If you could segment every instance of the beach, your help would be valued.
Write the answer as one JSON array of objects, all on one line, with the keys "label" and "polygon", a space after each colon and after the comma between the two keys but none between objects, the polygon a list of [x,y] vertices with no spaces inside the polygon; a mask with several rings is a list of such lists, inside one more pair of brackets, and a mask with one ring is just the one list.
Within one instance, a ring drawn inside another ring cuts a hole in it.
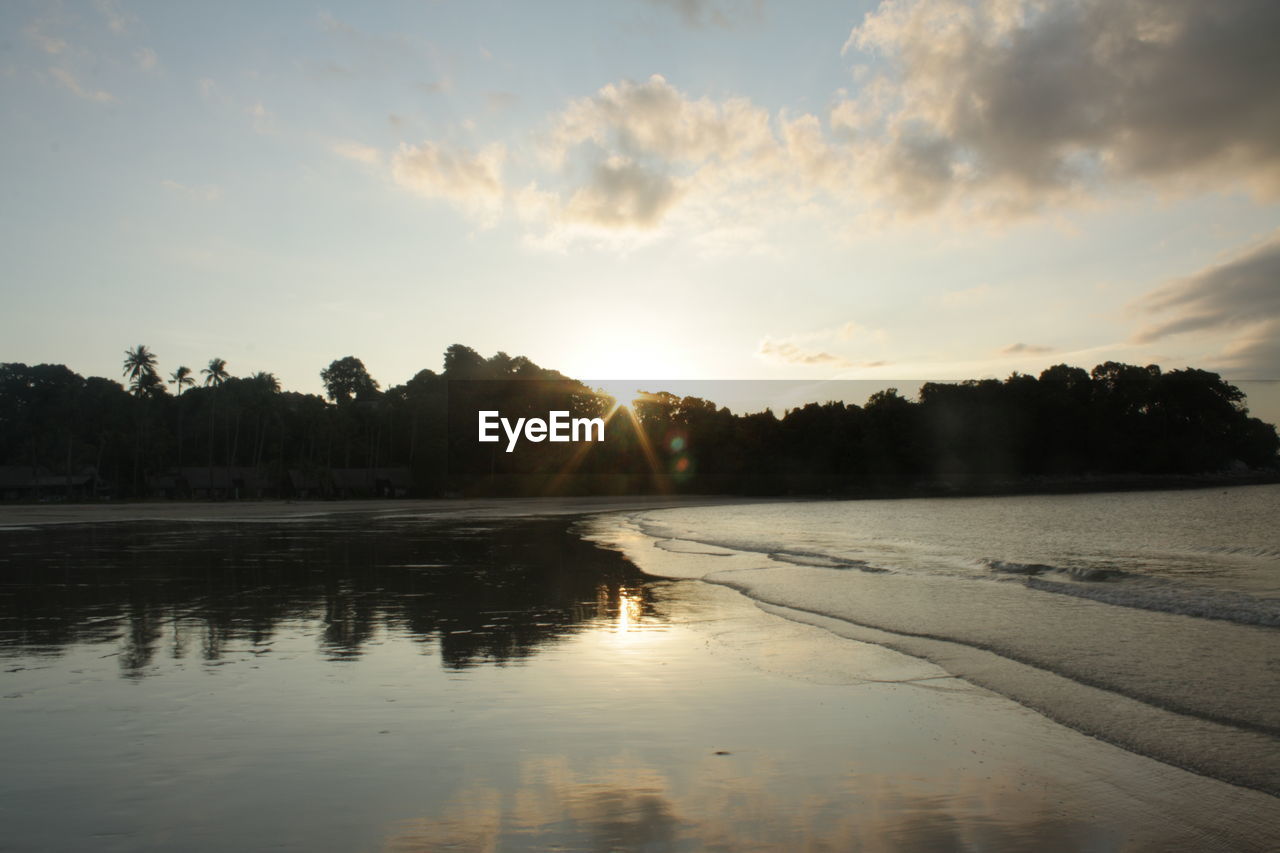
[{"label": "beach", "polygon": [[[765,539],[770,516],[791,532],[804,530],[787,512],[875,511],[801,503],[731,502],[595,500],[5,507],[1,509],[3,714],[3,849],[680,850],[1265,849],[1280,830],[1280,801],[1267,792],[1267,762],[1186,770],[1114,735],[1125,701],[1275,745],[1265,726],[1232,724],[1230,709],[1170,710],[1055,672],[1072,690],[1047,689],[1041,678],[1010,677],[1001,666],[1034,667],[1025,649],[980,649],[956,641],[860,625],[829,606],[848,593],[847,580],[878,582],[881,615],[907,618],[897,587],[945,582],[884,569],[884,554],[851,571],[847,542],[763,552],[721,534],[737,518]],[[1275,630],[1132,607],[1125,612],[1217,629]],[[982,578],[985,597],[1040,591]],[[1111,606],[1096,598],[1054,594],[1073,610]],[[1247,661],[1214,677],[1264,680]],[[1101,721],[1072,719],[1063,709],[1104,708]],[[1167,677],[1155,660],[1152,691]]]}]

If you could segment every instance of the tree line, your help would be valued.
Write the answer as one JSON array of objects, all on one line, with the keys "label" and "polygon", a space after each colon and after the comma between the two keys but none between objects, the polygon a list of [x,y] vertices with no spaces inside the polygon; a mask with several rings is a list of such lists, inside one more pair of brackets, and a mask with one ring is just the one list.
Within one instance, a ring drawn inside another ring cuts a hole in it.
[{"label": "tree line", "polygon": [[[271,372],[235,377],[224,359],[214,358],[198,371],[180,365],[163,378],[156,354],[143,344],[124,351],[121,381],[80,376],[62,365],[0,363],[0,467],[50,472],[49,496],[59,495],[58,477],[93,470],[117,497],[156,495],[159,480],[173,471],[259,470],[273,494],[288,495],[291,475],[320,478],[337,469],[404,469],[416,495],[697,492],[758,494],[894,492],[922,488],[983,488],[1039,477],[1187,474],[1276,466],[1278,439],[1275,427],[1249,415],[1242,391],[1212,372],[1106,362],[1090,370],[1058,364],[1037,375],[923,385],[914,401],[889,388],[862,403],[814,402],[788,411],[735,414],[711,401],[648,390],[619,415],[616,401],[555,371],[500,352],[487,358],[459,343],[445,351],[441,372],[424,369],[404,384],[383,389],[354,355],[335,360],[320,372],[326,396],[285,391]],[[534,444],[507,455],[496,445],[476,445],[474,412],[491,407],[513,416],[565,409],[576,415],[610,417],[606,442],[592,446]]]}]

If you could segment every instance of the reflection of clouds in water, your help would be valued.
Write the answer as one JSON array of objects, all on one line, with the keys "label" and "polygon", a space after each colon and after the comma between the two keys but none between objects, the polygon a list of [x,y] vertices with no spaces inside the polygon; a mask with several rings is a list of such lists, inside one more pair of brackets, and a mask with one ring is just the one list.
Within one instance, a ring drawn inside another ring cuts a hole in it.
[{"label": "reflection of clouds in water", "polygon": [[522,786],[505,794],[492,786],[476,785],[463,790],[444,805],[441,817],[406,821],[384,847],[388,851],[494,851],[508,847],[518,839],[519,846],[533,845],[534,849],[563,846],[572,849],[607,850],[669,850],[679,839],[692,837],[693,826],[677,817],[666,789],[666,780],[652,771],[638,770],[631,780],[619,780],[609,773],[600,781],[579,781],[563,759],[528,762],[522,769]]},{"label": "reflection of clouds in water", "polygon": [[781,784],[767,763],[751,768],[722,757],[695,762],[686,785],[677,784],[676,773],[662,773],[623,754],[589,772],[576,772],[565,757],[533,759],[524,762],[515,791],[479,782],[461,790],[442,806],[438,815],[401,822],[385,845],[386,851],[494,851],[512,848],[591,850],[860,850],[868,853],[976,849],[1063,851],[1121,846],[1139,840],[1105,836],[1108,832],[1065,817],[1060,793],[1018,791],[1014,780],[902,778],[875,774],[850,774],[842,790],[802,791]]}]

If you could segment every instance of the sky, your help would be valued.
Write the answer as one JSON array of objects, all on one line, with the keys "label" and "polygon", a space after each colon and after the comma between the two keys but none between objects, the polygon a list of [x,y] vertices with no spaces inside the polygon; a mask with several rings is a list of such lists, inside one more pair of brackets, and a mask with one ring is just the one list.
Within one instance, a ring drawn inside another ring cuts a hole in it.
[{"label": "sky", "polygon": [[319,371],[334,359],[355,354],[385,388],[439,366],[450,343],[523,356],[581,379],[996,379],[1065,362],[1087,368],[1107,360],[1215,370],[1244,387],[1259,415],[1280,417],[1280,369],[1280,5],[1271,0],[911,0],[785,3],[768,0],[617,0],[610,2],[173,3],[126,0],[32,3],[0,3],[0,146],[6,201],[0,208],[0,361],[63,363],[85,375],[117,376],[126,346],[148,345],[164,373],[221,357],[235,376],[271,370],[288,389],[320,393]]}]

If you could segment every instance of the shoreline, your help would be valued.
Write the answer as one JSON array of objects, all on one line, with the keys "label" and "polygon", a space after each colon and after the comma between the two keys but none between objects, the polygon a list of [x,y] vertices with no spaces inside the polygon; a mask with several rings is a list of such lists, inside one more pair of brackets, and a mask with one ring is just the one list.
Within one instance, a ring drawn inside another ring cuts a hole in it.
[{"label": "shoreline", "polygon": [[229,522],[242,521],[282,521],[361,513],[391,516],[480,514],[486,517],[517,517],[537,515],[587,515],[607,512],[686,507],[812,501],[843,501],[1106,494],[1129,492],[1188,491],[1280,483],[1280,471],[1253,471],[1235,474],[1169,475],[1103,475],[1094,477],[1044,478],[979,485],[957,485],[940,481],[909,488],[867,488],[846,492],[793,493],[772,495],[714,494],[606,496],[596,495],[519,497],[341,499],[337,500],[250,499],[214,501],[167,500],[0,502],[0,528],[31,525],[155,521]]},{"label": "shoreline", "polygon": [[[1280,747],[1269,710],[1221,703],[1250,682],[1266,691],[1265,650],[1275,637],[1269,623],[1239,623],[1150,607],[1115,610],[1112,602],[1079,596],[1061,597],[1017,583],[964,588],[953,577],[898,574],[881,569],[823,565],[820,553],[797,565],[786,559],[786,545],[775,545],[782,557],[750,544],[732,544],[746,527],[719,536],[682,530],[694,523],[689,515],[655,532],[610,525],[607,517],[594,522],[588,538],[622,553],[649,576],[691,579],[736,590],[766,612],[821,629],[854,642],[867,642],[933,663],[966,682],[989,690],[1067,728],[1170,767],[1176,767],[1237,787],[1280,798],[1280,780],[1274,770]],[[1157,636],[1163,653],[1140,664],[1124,651],[1138,647]],[[1202,658],[1199,648],[1240,648],[1242,655],[1215,664]],[[1222,688],[1188,696],[1176,688],[1181,677]],[[1008,614],[1036,612],[1031,627]],[[1004,629],[1020,631],[1021,643],[1005,642]]]},{"label": "shoreline", "polygon": [[710,493],[688,494],[569,494],[534,497],[343,498],[339,500],[294,500],[290,498],[245,498],[241,500],[201,501],[171,498],[113,501],[0,501],[0,526],[19,524],[72,524],[108,521],[229,520],[279,520],[349,514],[446,515],[480,511],[505,510],[498,515],[563,515],[673,507],[734,505],[738,503],[780,503],[790,501],[904,501],[913,498],[1051,496],[1058,494],[1105,494],[1125,492],[1174,492],[1280,483],[1280,470],[1206,474],[1111,474],[1033,478],[984,483],[954,483],[942,478],[904,487],[867,485],[847,491],[793,492],[774,494]]},{"label": "shoreline", "polygon": [[137,522],[288,522],[337,516],[368,515],[382,518],[413,517],[517,518],[547,516],[584,516],[593,514],[684,507],[759,503],[777,500],[729,496],[643,496],[631,497],[478,498],[474,499],[395,499],[324,501],[261,500],[229,501],[154,501],[82,503],[0,504],[0,529],[29,526]]}]

